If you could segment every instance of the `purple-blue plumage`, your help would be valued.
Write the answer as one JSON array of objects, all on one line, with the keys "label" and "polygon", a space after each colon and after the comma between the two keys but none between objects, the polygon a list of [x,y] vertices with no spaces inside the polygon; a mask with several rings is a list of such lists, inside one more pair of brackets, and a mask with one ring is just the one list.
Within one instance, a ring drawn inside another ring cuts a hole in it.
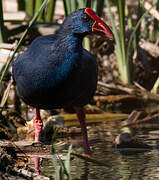
[{"label": "purple-blue plumage", "polygon": [[14,63],[13,73],[14,79],[16,83],[18,94],[25,103],[31,106],[42,109],[48,109],[65,107],[70,106],[82,106],[90,102],[96,89],[97,81],[97,64],[94,56],[84,49],[83,50],[82,43],[83,37],[91,32],[91,25],[95,22],[92,20],[85,22],[81,20],[83,13],[84,9],[80,9],[67,17],[59,31],[54,35],[41,36],[35,39],[30,46],[26,52],[25,52],[16,59]]},{"label": "purple-blue plumage", "polygon": [[35,107],[35,141],[39,143],[43,124],[40,115],[39,109],[48,109],[72,106],[75,108],[80,124],[83,137],[84,154],[90,157],[91,153],[89,145],[85,120],[85,112],[83,106],[88,103],[89,103],[96,89],[97,83],[97,65],[95,57],[82,47],[82,41],[85,36],[91,33],[98,34],[104,38],[113,39],[113,34],[110,29],[96,14],[91,8],[87,8],[78,10],[70,14],[64,21],[58,32],[54,35],[42,36],[35,39],[26,52],[25,52],[16,59],[13,66],[13,75],[17,88],[19,96],[29,105]]}]

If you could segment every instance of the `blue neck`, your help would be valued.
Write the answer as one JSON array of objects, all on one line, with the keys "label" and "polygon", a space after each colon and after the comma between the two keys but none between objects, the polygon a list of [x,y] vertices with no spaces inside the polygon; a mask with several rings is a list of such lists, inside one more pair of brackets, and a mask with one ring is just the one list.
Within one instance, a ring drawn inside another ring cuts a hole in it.
[{"label": "blue neck", "polygon": [[63,29],[60,29],[57,33],[58,38],[58,42],[62,45],[63,48],[67,49],[68,52],[70,50],[72,52],[76,51],[80,52],[80,49],[81,51],[83,47],[82,46],[83,37],[80,37],[76,35],[71,32],[63,31]]},{"label": "blue neck", "polygon": [[[57,40],[58,38],[57,44],[55,45],[58,49],[59,53],[60,51],[59,58],[63,61],[61,65],[61,66],[56,69],[57,73],[56,74],[56,81],[59,82],[63,79],[67,77],[68,73],[71,71],[72,67],[77,66],[80,61],[80,60],[82,53],[83,49],[82,44],[82,40],[84,39],[75,36],[73,33],[67,32],[63,33],[62,31],[58,31],[57,36]],[[61,55],[61,59],[60,57]]]}]

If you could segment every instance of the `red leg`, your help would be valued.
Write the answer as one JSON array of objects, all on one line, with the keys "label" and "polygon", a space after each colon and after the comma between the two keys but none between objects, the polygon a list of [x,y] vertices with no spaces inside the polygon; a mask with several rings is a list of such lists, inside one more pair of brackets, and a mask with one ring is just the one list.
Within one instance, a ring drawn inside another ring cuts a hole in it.
[{"label": "red leg", "polygon": [[91,152],[88,142],[88,138],[86,125],[85,120],[85,111],[83,107],[74,108],[76,109],[77,116],[80,122],[81,130],[83,137],[83,141],[84,155],[87,156],[91,156]]},{"label": "red leg", "polygon": [[40,142],[40,137],[43,125],[40,115],[40,111],[37,107],[35,110],[35,142]]}]

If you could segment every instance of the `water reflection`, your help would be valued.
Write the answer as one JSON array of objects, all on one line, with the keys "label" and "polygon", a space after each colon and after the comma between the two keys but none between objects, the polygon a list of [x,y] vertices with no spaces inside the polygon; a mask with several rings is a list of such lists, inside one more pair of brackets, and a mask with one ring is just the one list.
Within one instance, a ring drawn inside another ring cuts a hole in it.
[{"label": "water reflection", "polygon": [[84,161],[83,174],[81,177],[82,180],[88,180],[89,168],[89,163],[85,161]]},{"label": "water reflection", "polygon": [[40,157],[33,157],[32,159],[34,163],[34,168],[35,172],[39,175],[41,175],[40,166]]},{"label": "water reflection", "polygon": [[[121,154],[120,152],[113,149],[113,142],[116,136],[120,133],[120,128],[121,126],[118,121],[110,126],[105,125],[93,126],[89,128],[89,139],[95,139],[98,137],[101,141],[92,141],[91,146],[93,153],[93,158],[98,159],[96,160],[102,161],[112,166],[112,169],[105,167],[96,165],[92,163],[89,163],[75,157],[71,162],[71,179],[88,180],[100,180],[105,179],[103,180],[124,179],[142,179],[146,180],[153,179],[159,179],[159,159],[158,157],[159,153],[158,149],[154,149],[148,152],[141,152],[136,154],[126,155]],[[150,129],[133,129],[134,135],[141,141],[145,142],[151,146],[156,146],[159,142],[159,130],[155,130],[148,128]],[[43,159],[42,165],[40,169],[37,165],[39,162],[39,158],[34,158],[36,172],[39,173],[41,168],[43,175],[50,177],[50,176],[54,177],[54,169],[52,159]],[[82,148],[79,146],[81,138],[80,136],[76,136],[68,140],[68,144],[74,143],[73,149],[78,153],[82,153]],[[60,154],[66,153],[66,148],[60,150]],[[62,139],[66,144],[67,138]]]}]

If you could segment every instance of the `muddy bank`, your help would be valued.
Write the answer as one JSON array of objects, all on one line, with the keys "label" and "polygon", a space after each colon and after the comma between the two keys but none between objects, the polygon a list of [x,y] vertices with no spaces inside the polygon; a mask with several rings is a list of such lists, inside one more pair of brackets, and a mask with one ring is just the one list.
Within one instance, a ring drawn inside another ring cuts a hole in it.
[{"label": "muddy bank", "polygon": [[[2,143],[6,141],[5,139],[1,141],[0,146],[0,179],[7,180],[12,180],[17,179],[24,180],[22,179],[26,180],[26,179],[30,180],[35,179],[33,180],[44,179],[49,179],[49,178],[36,174],[34,170],[28,167],[28,161],[27,157],[19,158],[18,159],[17,154],[14,147],[10,146],[10,148],[7,144],[7,146],[4,146],[4,143]],[[9,143],[12,144],[12,142]],[[7,142],[9,142],[8,140]],[[7,138],[7,135],[6,136]]]}]

